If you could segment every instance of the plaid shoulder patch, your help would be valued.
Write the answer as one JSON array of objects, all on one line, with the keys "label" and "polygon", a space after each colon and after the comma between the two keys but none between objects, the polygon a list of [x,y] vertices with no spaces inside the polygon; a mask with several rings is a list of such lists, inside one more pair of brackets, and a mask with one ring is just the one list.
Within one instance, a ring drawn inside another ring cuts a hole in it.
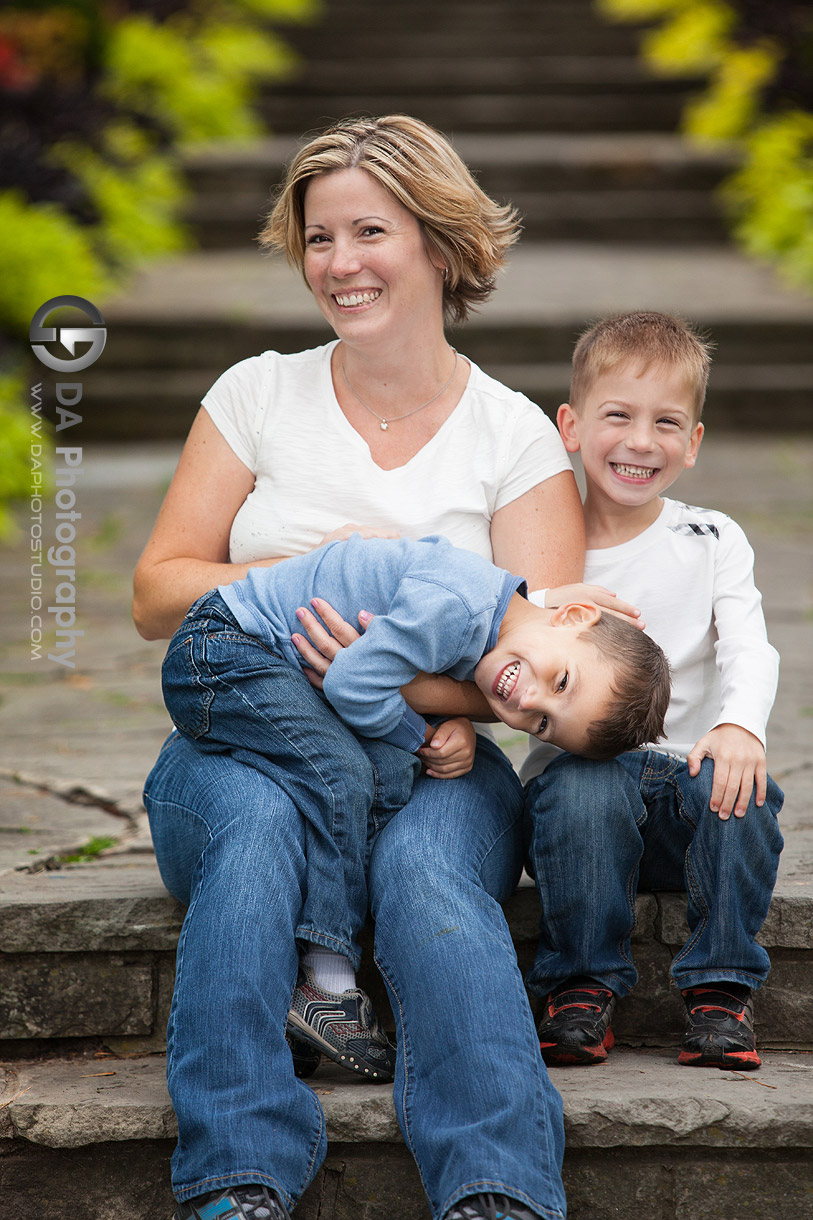
[{"label": "plaid shoulder patch", "polygon": [[697,536],[709,535],[719,540],[719,530],[717,526],[711,524],[696,522],[680,522],[669,526],[669,529],[679,534],[693,534]]}]

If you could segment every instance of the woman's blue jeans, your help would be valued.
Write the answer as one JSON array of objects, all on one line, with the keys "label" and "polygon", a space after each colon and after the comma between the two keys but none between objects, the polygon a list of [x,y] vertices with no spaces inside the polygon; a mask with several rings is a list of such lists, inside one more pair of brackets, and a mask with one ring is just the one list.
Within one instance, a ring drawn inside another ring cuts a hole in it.
[{"label": "woman's blue jeans", "polygon": [[421,766],[417,757],[383,741],[357,737],[315,691],[300,668],[294,666],[276,648],[244,632],[217,591],[205,594],[193,605],[171,641],[162,668],[163,697],[174,722],[202,752],[225,753],[263,772],[291,797],[305,820],[307,873],[305,905],[297,930],[298,939],[317,943],[348,956],[356,969],[360,963],[359,935],[368,910],[366,871],[372,837],[408,800]]},{"label": "woman's blue jeans", "polygon": [[[471,774],[451,781],[420,777],[409,802],[376,836],[367,877],[376,926],[375,958],[388,986],[399,1034],[394,1099],[404,1137],[415,1158],[434,1217],[441,1217],[462,1197],[480,1191],[505,1191],[545,1217],[561,1217],[566,1209],[560,1173],[564,1144],[561,1099],[547,1076],[501,903],[511,894],[522,866],[522,789],[507,760],[492,743],[481,742]],[[306,895],[305,822],[291,799],[268,776],[228,755],[203,753],[177,732],[168,739],[146,784],[145,797],[160,869],[166,885],[188,908],[178,948],[177,980],[168,1030],[168,1082],[180,1129],[173,1165],[173,1189],[181,1201],[228,1184],[265,1182],[292,1206],[311,1182],[326,1152],[324,1117],[316,1094],[296,1076],[283,1031],[297,972],[296,934]]]},{"label": "woman's blue jeans", "polygon": [[783,843],[777,820],[784,794],[769,777],[766,803],[759,809],[752,798],[744,817],[721,820],[709,807],[714,763],[706,758],[697,777],[691,777],[685,760],[656,751],[635,751],[608,762],[596,762],[563,754],[527,787],[526,807],[531,823],[530,859],[541,901],[541,934],[536,958],[526,980],[530,990],[541,996],[573,976],[590,975],[619,995],[629,994],[638,979],[630,949],[637,889],[688,892],[687,914],[690,936],[672,961],[671,975],[680,990],[715,981],[739,982],[755,989],[763,984],[771,967],[767,953],[755,940],[768,911]]}]

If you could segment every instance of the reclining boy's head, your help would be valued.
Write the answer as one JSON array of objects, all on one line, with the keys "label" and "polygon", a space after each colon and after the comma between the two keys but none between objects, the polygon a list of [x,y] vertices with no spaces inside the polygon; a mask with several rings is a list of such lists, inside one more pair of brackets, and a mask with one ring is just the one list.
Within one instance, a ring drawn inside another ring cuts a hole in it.
[{"label": "reclining boy's head", "polygon": [[570,603],[548,611],[514,597],[502,622],[496,646],[484,655],[475,670],[474,679],[495,714],[503,722],[571,752],[603,761],[661,737],[670,695],[669,665],[660,647],[639,628],[588,603]]},{"label": "reclining boy's head", "polygon": [[635,366],[642,374],[653,368],[677,373],[684,380],[693,412],[693,424],[699,423],[704,404],[711,362],[711,344],[681,319],[653,311],[637,311],[604,319],[590,327],[579,339],[573,352],[570,397],[570,406],[578,412],[597,379],[622,366]]}]

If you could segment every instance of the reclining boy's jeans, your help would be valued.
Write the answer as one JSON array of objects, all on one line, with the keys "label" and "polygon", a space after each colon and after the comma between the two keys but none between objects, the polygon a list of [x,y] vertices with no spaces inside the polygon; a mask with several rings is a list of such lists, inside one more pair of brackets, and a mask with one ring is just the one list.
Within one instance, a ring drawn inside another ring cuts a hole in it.
[{"label": "reclining boy's jeans", "polygon": [[417,757],[386,742],[357,737],[314,690],[304,674],[271,645],[245,634],[216,590],[203,596],[193,605],[169,645],[162,672],[164,699],[175,724],[204,752],[225,753],[263,772],[291,797],[306,820],[307,877],[305,908],[296,934],[300,940],[316,942],[349,957],[356,969],[360,960],[358,936],[366,917],[368,902],[365,876],[372,836],[407,802],[421,765]]},{"label": "reclining boy's jeans", "polygon": [[637,889],[687,891],[690,936],[672,961],[671,975],[680,990],[714,981],[739,982],[756,990],[765,982],[770,966],[767,952],[755,940],[769,908],[783,842],[777,821],[784,794],[769,777],[766,803],[759,809],[752,798],[744,817],[722,820],[709,809],[713,771],[713,761],[704,758],[699,775],[691,778],[686,761],[655,750],[628,752],[609,762],[598,762],[563,754],[527,786],[526,811],[532,823],[530,856],[542,907],[538,952],[526,980],[531,991],[541,996],[573,976],[590,975],[619,995],[629,994],[637,980],[630,947]]}]

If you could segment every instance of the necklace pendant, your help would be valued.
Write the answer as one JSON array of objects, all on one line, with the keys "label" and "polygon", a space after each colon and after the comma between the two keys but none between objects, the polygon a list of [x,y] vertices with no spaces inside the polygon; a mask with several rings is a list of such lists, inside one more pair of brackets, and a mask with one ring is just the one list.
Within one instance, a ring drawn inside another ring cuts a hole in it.
[{"label": "necklace pendant", "polygon": [[386,420],[382,420],[380,423],[380,428],[383,432],[388,430],[388,424]]}]

